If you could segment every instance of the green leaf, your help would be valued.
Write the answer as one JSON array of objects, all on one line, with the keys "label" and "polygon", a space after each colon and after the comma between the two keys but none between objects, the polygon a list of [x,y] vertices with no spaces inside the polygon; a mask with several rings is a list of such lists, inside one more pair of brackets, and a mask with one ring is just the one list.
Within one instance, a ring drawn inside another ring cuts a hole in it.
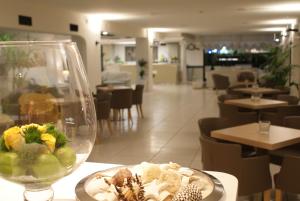
[{"label": "green leaf", "polygon": [[25,137],[25,141],[28,145],[28,143],[37,143],[42,144],[41,135],[41,134],[37,127],[32,126],[28,128],[23,131],[25,136],[24,139]]},{"label": "green leaf", "polygon": [[56,148],[63,146],[67,143],[68,140],[67,139],[66,135],[58,130],[57,129],[53,124],[47,124],[47,130],[46,132],[52,135],[56,138]]},{"label": "green leaf", "polygon": [[56,141],[56,148],[58,148],[64,146],[67,142],[67,138],[65,134],[61,133],[60,132],[57,136]]},{"label": "green leaf", "polygon": [[0,151],[2,151],[7,152],[8,150],[5,144],[5,142],[3,136],[1,136],[0,141]]}]

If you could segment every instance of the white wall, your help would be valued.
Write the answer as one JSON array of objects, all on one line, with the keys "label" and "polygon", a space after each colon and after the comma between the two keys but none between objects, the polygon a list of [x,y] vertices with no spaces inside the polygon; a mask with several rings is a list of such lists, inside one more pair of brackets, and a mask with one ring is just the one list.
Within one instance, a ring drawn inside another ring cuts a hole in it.
[{"label": "white wall", "polygon": [[[0,27],[3,28],[32,31],[33,32],[39,32],[61,34],[74,35],[78,37],[81,37],[85,40],[80,40],[86,44],[80,45],[80,46],[85,48],[85,50],[81,50],[83,60],[86,65],[87,74],[91,89],[94,90],[96,85],[100,83],[100,68],[100,47],[95,45],[95,42],[100,40],[100,34],[92,31],[89,27],[87,21],[86,16],[82,14],[72,12],[58,8],[54,9],[37,3],[35,4],[30,4],[26,1],[10,0],[11,1],[6,1],[5,6],[0,7]],[[32,27],[18,25],[18,15],[24,15],[32,17],[33,25]],[[69,31],[69,23],[79,24],[79,32],[77,33]]]},{"label": "white wall", "polygon": [[171,62],[171,58],[174,57],[175,57],[179,58],[179,54],[178,56],[179,50],[179,45],[174,43],[166,43],[168,44],[161,46],[163,45],[158,46],[158,59],[160,62],[161,57],[167,58],[168,62]]}]

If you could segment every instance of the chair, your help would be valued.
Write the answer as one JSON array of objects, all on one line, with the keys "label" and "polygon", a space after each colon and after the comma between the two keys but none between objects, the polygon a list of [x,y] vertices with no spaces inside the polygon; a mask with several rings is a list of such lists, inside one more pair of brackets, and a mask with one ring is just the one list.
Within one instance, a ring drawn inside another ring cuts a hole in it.
[{"label": "chair", "polygon": [[237,94],[223,94],[218,96],[218,101],[222,103],[224,103],[224,101],[232,99],[237,99],[241,98],[241,96]]},{"label": "chair", "polygon": [[218,74],[213,74],[212,77],[214,84],[214,89],[217,90],[224,90],[228,89],[228,88],[230,85],[229,77],[227,76],[222,75]]},{"label": "chair", "polygon": [[239,73],[238,73],[237,77],[237,81],[240,82],[248,82],[253,83],[255,80],[255,76],[253,72],[248,71],[244,71]]},{"label": "chair", "polygon": [[244,121],[257,122],[258,118],[257,112],[245,110],[240,109],[237,107],[232,105],[228,105],[223,103],[218,103],[219,107],[220,117],[224,118],[228,118],[230,119]]},{"label": "chair", "polygon": [[210,137],[210,135],[211,131],[216,130],[227,128],[250,123],[253,123],[254,121],[250,119],[232,119],[216,117],[206,117],[208,118],[203,118],[198,120],[198,124],[201,134],[206,136],[209,137]]},{"label": "chair", "polygon": [[[211,132],[214,130],[224,129],[227,128],[241,125],[243,124],[252,123],[254,122],[250,119],[233,119],[214,117],[209,117],[207,118],[199,119],[198,121],[198,125],[200,130],[201,136],[206,136],[204,137],[212,138],[211,136]],[[242,155],[246,157],[252,156],[256,154],[256,152],[252,147],[244,145],[242,145]]]},{"label": "chair", "polygon": [[300,184],[299,186],[300,176],[299,172],[300,166],[300,156],[285,156],[283,160],[280,172],[278,174],[274,175],[274,181],[276,190],[275,193],[275,201],[281,201],[282,199],[282,192],[298,194],[300,193]]},{"label": "chair", "polygon": [[83,114],[82,106],[81,102],[77,101],[73,102],[69,102],[66,104],[64,104],[60,105],[61,116],[64,123],[67,127],[74,127],[77,129],[80,125],[84,125],[85,123],[84,112]]},{"label": "chair", "polygon": [[239,85],[235,85],[228,87],[227,91],[226,89],[227,94],[234,95],[244,96],[246,95],[242,93],[234,90],[237,88],[245,88],[248,86],[244,84],[237,84]]},{"label": "chair", "polygon": [[262,112],[261,115],[261,119],[266,120],[272,121],[271,122],[271,124],[281,126],[283,126],[283,121],[285,117],[290,116],[300,116],[300,105],[292,105],[288,106],[285,106],[279,107],[275,109],[274,108],[274,112]]},{"label": "chair", "polygon": [[203,155],[202,157],[203,167],[205,170],[226,172],[233,175],[237,177],[239,182],[239,189],[238,193],[240,196],[249,195],[260,192],[264,192],[264,200],[270,200],[270,196],[272,185],[271,177],[269,169],[269,157],[265,155],[243,158],[241,145],[229,143],[219,142],[206,137],[200,136],[200,141]]},{"label": "chair", "polygon": [[132,106],[132,89],[122,89],[118,90],[114,90],[112,93],[111,103],[111,107],[114,111],[114,115],[115,115],[117,119],[120,119],[123,114],[123,110],[126,109],[127,109],[128,113],[128,120],[132,122],[131,108]]},{"label": "chair", "polygon": [[282,94],[281,94],[277,96],[277,100],[285,101],[288,102],[289,105],[298,105],[299,101],[299,100],[300,99],[295,96],[288,95]]},{"label": "chair", "polygon": [[56,98],[51,94],[47,94],[31,92],[29,93],[24,93],[20,96],[18,100],[20,107],[20,113],[22,118],[23,116],[23,121],[27,123],[36,123],[40,124],[52,122],[52,123],[56,123],[58,121],[59,117],[59,109],[56,103],[53,100]]},{"label": "chair", "polygon": [[138,115],[140,114],[142,118],[144,117],[143,114],[142,105],[143,99],[143,95],[144,85],[136,85],[135,91],[134,89],[133,91],[132,104],[135,105],[136,105],[136,107]]},{"label": "chair", "polygon": [[94,99],[96,111],[97,121],[99,121],[101,128],[103,127],[102,124],[102,120],[104,120],[108,123],[107,124],[110,134],[113,134],[112,126],[111,125],[110,116],[111,102],[112,94],[108,92],[109,93],[102,93],[101,96],[98,96]]},{"label": "chair", "polygon": [[[283,158],[286,156],[293,156],[300,157],[300,143],[280,149],[274,151],[270,151],[269,154],[270,154],[271,162],[272,163],[279,165],[283,164],[282,163]],[[296,129],[300,129],[300,116],[287,116],[289,117],[285,117],[283,121],[283,126]]]}]

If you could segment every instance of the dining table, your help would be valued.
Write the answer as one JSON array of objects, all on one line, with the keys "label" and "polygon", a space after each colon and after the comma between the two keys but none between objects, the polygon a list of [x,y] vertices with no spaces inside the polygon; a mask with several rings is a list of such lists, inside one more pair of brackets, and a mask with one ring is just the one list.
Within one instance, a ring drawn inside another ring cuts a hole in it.
[{"label": "dining table", "polygon": [[[117,164],[100,163],[88,162],[84,162],[79,168],[69,175],[53,184],[54,194],[54,201],[79,201],[76,199],[75,188],[79,181],[88,176],[98,171],[105,170],[111,168],[121,166]],[[210,174],[219,180],[222,184],[224,188],[224,193],[222,197],[219,201],[236,201],[237,199],[238,186],[238,182],[237,178],[232,175],[226,173],[211,171],[206,171],[206,173]],[[24,188],[22,186],[0,178],[0,200],[11,201],[23,201],[23,194]]]},{"label": "dining table", "polygon": [[282,92],[281,90],[277,89],[262,87],[251,87],[247,88],[237,88],[233,89],[233,91],[242,93],[247,94],[251,94],[249,95],[256,94],[278,94]]},{"label": "dining table", "polygon": [[97,86],[96,89],[99,90],[105,91],[108,92],[112,92],[116,90],[132,89],[134,89],[130,86],[124,85],[110,85],[106,86]]},{"label": "dining table", "polygon": [[261,98],[257,100],[253,100],[252,98],[243,98],[241,99],[233,99],[225,100],[224,103],[226,104],[235,106],[248,109],[256,110],[260,110],[265,109],[274,108],[282,106],[287,106],[288,104],[289,103],[285,101],[268,99]]},{"label": "dining table", "polygon": [[265,150],[275,150],[290,146],[295,144],[300,143],[300,130],[284,127],[272,125],[270,127],[268,134],[262,134],[259,130],[259,123],[253,123],[228,128],[217,130],[211,131],[211,136],[218,139],[236,143],[247,145]]}]

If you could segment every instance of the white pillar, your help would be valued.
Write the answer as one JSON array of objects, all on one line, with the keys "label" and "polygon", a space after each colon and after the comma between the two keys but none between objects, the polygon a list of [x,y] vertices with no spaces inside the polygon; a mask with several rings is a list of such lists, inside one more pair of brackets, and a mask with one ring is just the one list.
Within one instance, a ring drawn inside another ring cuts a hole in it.
[{"label": "white pillar", "polygon": [[148,38],[136,38],[136,56],[137,66],[140,59],[143,59],[147,61],[146,72],[145,86],[145,90],[149,91],[152,90],[153,86],[152,64],[153,56],[151,44]]}]

